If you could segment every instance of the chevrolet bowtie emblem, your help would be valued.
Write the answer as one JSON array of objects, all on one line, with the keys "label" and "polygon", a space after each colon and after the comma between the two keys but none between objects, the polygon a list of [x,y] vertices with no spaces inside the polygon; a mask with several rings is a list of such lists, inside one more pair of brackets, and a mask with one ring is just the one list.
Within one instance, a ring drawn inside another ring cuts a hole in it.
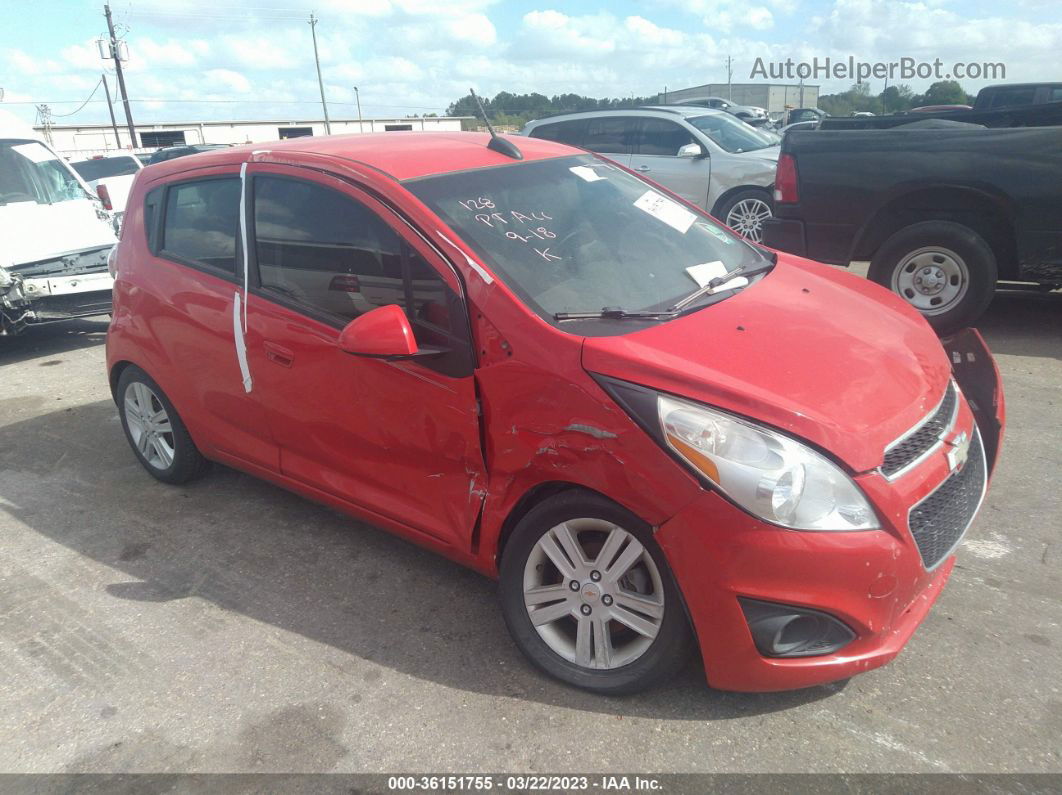
[{"label": "chevrolet bowtie emblem", "polygon": [[967,433],[963,431],[953,439],[946,443],[951,447],[946,453],[946,455],[951,471],[962,469],[966,462],[968,457],[970,443],[970,439]]}]

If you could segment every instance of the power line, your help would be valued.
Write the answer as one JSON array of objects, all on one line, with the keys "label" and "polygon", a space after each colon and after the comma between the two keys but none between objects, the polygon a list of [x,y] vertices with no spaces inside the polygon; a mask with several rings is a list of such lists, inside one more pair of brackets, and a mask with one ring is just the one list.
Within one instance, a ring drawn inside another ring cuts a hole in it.
[{"label": "power line", "polygon": [[75,110],[68,113],[60,114],[52,113],[51,115],[58,118],[71,116],[76,114],[82,110],[92,99],[102,84],[102,78],[98,81],[88,98]]}]

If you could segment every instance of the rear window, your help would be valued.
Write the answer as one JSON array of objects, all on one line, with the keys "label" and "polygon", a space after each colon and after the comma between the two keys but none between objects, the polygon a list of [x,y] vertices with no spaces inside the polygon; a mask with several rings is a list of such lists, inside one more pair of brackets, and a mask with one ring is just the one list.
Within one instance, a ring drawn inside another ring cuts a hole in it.
[{"label": "rear window", "polygon": [[135,175],[139,169],[139,163],[131,157],[113,157],[93,159],[71,163],[72,167],[87,181],[93,181],[110,177]]},{"label": "rear window", "polygon": [[170,186],[167,194],[161,246],[164,253],[179,260],[207,266],[234,275],[236,259],[236,241],[238,234],[241,183],[238,177],[187,182]]}]

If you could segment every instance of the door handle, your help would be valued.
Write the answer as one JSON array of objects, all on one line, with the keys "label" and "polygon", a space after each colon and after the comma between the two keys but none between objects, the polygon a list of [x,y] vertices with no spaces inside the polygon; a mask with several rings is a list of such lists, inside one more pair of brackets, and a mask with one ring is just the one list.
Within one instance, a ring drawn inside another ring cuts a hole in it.
[{"label": "door handle", "polygon": [[639,172],[646,172],[651,171],[649,167],[644,165],[640,165],[633,169]]},{"label": "door handle", "polygon": [[266,341],[263,344],[266,354],[267,359],[284,367],[291,367],[294,359],[294,353],[290,350],[274,343]]}]

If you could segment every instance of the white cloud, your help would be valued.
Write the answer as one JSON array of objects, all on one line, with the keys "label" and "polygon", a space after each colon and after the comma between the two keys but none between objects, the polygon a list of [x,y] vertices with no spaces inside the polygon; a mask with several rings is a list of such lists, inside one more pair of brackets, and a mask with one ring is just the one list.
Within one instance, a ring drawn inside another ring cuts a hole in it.
[{"label": "white cloud", "polygon": [[241,94],[245,94],[251,91],[251,84],[245,75],[235,71],[226,69],[212,69],[205,72],[206,86],[209,89],[232,91]]}]

